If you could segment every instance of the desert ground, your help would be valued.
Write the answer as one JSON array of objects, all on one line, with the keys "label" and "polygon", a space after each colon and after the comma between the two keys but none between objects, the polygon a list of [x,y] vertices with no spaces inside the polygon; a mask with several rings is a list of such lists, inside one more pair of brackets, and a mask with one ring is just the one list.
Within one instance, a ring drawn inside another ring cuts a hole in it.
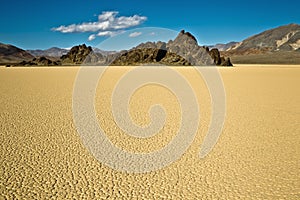
[{"label": "desert ground", "polygon": [[[218,68],[223,80],[226,93],[226,116],[223,131],[213,150],[203,159],[199,159],[199,150],[208,129],[212,110],[209,92],[202,77],[192,67],[180,67],[174,68],[187,79],[195,92],[200,110],[200,122],[194,141],[182,157],[170,165],[159,170],[146,173],[130,173],[117,171],[97,161],[82,143],[74,124],[72,110],[72,94],[74,84],[79,67],[0,67],[0,166],[0,199],[169,199],[300,199],[300,87],[300,66],[271,65],[267,66],[253,65],[238,65],[234,67]],[[152,137],[144,139],[137,139],[126,134],[115,124],[110,105],[110,100],[113,89],[120,77],[130,70],[130,67],[112,67],[107,70],[99,82],[95,100],[95,107],[99,124],[106,132],[112,143],[129,151],[147,153],[161,148],[171,140],[180,125],[180,105],[174,94],[162,86],[150,84],[139,89],[131,98],[130,109],[132,120],[141,126],[150,122],[148,112],[149,106],[159,103],[166,109],[167,117],[164,127],[159,133]],[[147,69],[160,71],[156,67]]]}]

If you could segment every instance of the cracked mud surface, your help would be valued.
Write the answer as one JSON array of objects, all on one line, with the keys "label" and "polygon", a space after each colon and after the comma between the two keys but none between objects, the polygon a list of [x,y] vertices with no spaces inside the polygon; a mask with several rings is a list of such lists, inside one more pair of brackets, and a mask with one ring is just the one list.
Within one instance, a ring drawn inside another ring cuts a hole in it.
[{"label": "cracked mud surface", "polygon": [[[189,81],[197,95],[201,113],[200,125],[195,139],[189,149],[180,159],[163,169],[145,174],[132,174],[116,171],[98,162],[83,145],[76,131],[72,116],[72,91],[78,68],[71,67],[61,68],[0,68],[0,142],[0,199],[169,199],[300,199],[300,126],[299,122],[300,116],[300,68],[252,67],[220,68],[226,91],[227,110],[224,128],[217,144],[207,157],[200,159],[198,154],[210,121],[210,97],[204,82],[193,68],[177,68]],[[148,85],[138,90],[132,97],[130,105],[132,118],[137,124],[144,125],[150,122],[148,107],[159,102],[166,108],[167,119],[163,130],[153,137],[146,139],[135,139],[120,131],[114,122],[110,107],[110,95],[114,85],[120,76],[131,68],[120,68],[116,67],[109,70],[100,82],[97,92],[95,108],[100,125],[107,133],[107,137],[117,146],[133,152],[150,152],[161,148],[171,140],[179,126],[180,114],[179,105],[174,95],[164,88],[156,85]]]}]

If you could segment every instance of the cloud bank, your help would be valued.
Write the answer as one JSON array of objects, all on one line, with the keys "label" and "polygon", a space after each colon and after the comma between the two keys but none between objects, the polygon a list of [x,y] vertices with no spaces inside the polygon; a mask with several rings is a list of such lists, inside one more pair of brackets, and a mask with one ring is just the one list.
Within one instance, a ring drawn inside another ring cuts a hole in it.
[{"label": "cloud bank", "polygon": [[119,33],[124,31],[126,29],[137,26],[141,24],[148,19],[144,16],[135,15],[127,17],[128,16],[120,16],[118,17],[119,12],[115,11],[105,11],[103,12],[98,17],[98,21],[94,22],[84,22],[79,24],[63,25],[50,29],[53,31],[57,31],[63,33],[81,33],[88,32],[93,33],[93,34],[89,36],[88,40],[90,41],[95,39],[97,35],[98,36],[113,36]]}]

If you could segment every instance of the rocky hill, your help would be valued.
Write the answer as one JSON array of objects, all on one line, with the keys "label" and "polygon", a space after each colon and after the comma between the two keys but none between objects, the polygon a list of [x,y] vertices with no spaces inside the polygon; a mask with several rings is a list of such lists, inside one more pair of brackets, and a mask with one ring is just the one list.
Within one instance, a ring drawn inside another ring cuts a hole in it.
[{"label": "rocky hill", "polygon": [[221,65],[221,63],[218,63],[217,60],[214,60],[214,57],[209,54],[209,49],[206,48],[198,45],[196,38],[188,32],[185,32],[183,29],[174,40],[174,41],[170,40],[166,45],[167,50],[171,52],[181,56],[188,60],[192,65],[199,65],[197,66],[206,65],[212,65],[214,64]]},{"label": "rocky hill", "polygon": [[23,50],[19,48],[12,45],[4,44],[0,43],[0,63],[3,64],[12,64],[17,63],[24,60],[26,61],[30,60],[34,58],[34,56]]},{"label": "rocky hill", "polygon": [[81,64],[92,51],[93,51],[91,46],[87,47],[84,43],[83,45],[80,45],[72,47],[70,51],[65,55],[61,56],[61,60],[63,64]]},{"label": "rocky hill", "polygon": [[110,64],[115,65],[134,65],[150,63],[151,64],[176,65],[193,65],[197,66],[212,65],[228,66],[232,66],[229,58],[225,59],[224,57],[221,57],[219,51],[216,49],[209,50],[208,47],[199,46],[195,37],[191,34],[182,30],[174,40],[175,41],[171,40],[167,43],[159,41],[160,42],[151,42],[143,43],[132,49],[123,53],[115,60]]}]

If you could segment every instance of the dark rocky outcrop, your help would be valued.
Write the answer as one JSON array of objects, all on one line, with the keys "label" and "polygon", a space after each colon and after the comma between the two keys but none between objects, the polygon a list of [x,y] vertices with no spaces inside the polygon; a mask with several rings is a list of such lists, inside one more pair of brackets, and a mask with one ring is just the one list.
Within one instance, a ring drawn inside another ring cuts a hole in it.
[{"label": "dark rocky outcrop", "polygon": [[159,41],[160,42],[152,42],[142,43],[134,48],[118,56],[116,60],[111,63],[111,65],[135,65],[148,63],[152,64],[175,65],[184,65],[207,66],[213,65],[228,66],[232,66],[230,59],[226,59],[220,56],[219,50],[215,49],[209,51],[208,47],[203,47],[198,45],[196,38],[191,34],[182,30],[175,39],[176,40],[171,40],[167,43]]},{"label": "dark rocky outcrop", "polygon": [[72,47],[70,51],[65,55],[61,56],[61,60],[62,64],[73,64],[78,65],[82,64],[90,53],[93,52],[92,47],[88,46],[88,47],[84,44],[82,45],[80,45]]},{"label": "dark rocky outcrop", "polygon": [[230,60],[230,58],[225,58],[221,56],[220,57],[220,53],[219,50],[215,48],[210,50],[208,49],[210,48],[206,48],[206,50],[214,61],[215,64],[219,66],[232,66],[232,64]]},{"label": "dark rocky outcrop", "polygon": [[45,57],[38,57],[40,58],[35,58],[29,61],[23,61],[18,64],[18,66],[57,66],[61,64],[60,61],[53,61]]},{"label": "dark rocky outcrop", "polygon": [[85,44],[72,47],[70,51],[65,55],[61,56],[58,60],[54,61],[51,59],[43,56],[41,57],[35,58],[29,61],[23,61],[20,63],[16,65],[20,66],[45,66],[70,65],[79,65],[85,63],[95,63],[104,58],[101,54],[95,53],[93,51],[91,47],[89,45],[88,47]]},{"label": "dark rocky outcrop", "polygon": [[210,56],[206,50],[206,49],[201,46],[199,46],[195,37],[191,34],[182,30],[174,40],[174,41],[170,40],[166,45],[168,50],[169,51],[183,57],[187,60],[193,65],[197,66],[210,65],[214,65],[214,61],[211,56]]},{"label": "dark rocky outcrop", "polygon": [[206,49],[209,54],[214,61],[214,62],[216,65],[220,65],[221,64],[220,51],[219,53],[218,49],[214,48],[215,49],[211,49],[209,52],[209,49]]},{"label": "dark rocky outcrop", "polygon": [[113,61],[110,65],[122,66],[123,65],[133,65],[150,64],[171,65],[191,65],[189,62],[182,57],[174,53],[168,52],[167,50],[155,48],[142,48],[138,49],[133,49],[129,51],[122,54]]}]

